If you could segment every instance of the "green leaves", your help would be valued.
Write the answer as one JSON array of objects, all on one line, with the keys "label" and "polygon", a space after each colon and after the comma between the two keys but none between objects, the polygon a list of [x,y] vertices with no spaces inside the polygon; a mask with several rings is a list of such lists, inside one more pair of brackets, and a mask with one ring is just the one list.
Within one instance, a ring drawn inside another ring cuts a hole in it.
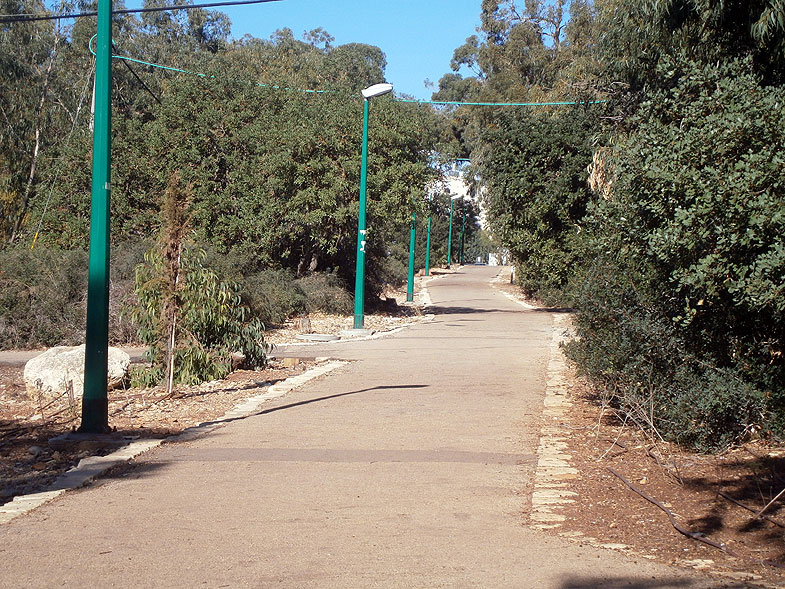
[{"label": "green leaves", "polygon": [[[203,265],[204,251],[184,250],[181,268],[181,283],[177,289],[178,318],[176,328],[174,367],[174,382],[194,384],[226,376],[232,370],[232,354],[241,353],[245,357],[244,364],[251,368],[264,367],[269,346],[264,341],[262,324],[254,319],[249,319],[247,308],[241,304],[241,285],[221,280],[216,273]],[[135,321],[140,325],[139,338],[150,347],[147,360],[151,362],[151,368],[146,374],[136,375],[140,384],[156,384],[163,378],[166,365],[166,343],[169,332],[163,306],[165,302],[167,285],[164,275],[163,258],[153,249],[145,255],[145,262],[136,268],[136,290],[138,305],[133,313]]]},{"label": "green leaves", "polygon": [[[611,173],[609,193],[590,208],[585,223],[589,231],[587,267],[575,283],[579,293],[578,331],[581,339],[571,350],[587,372],[616,391],[618,404],[628,410],[641,404],[634,382],[648,382],[650,398],[656,409],[651,426],[668,437],[706,449],[719,449],[753,427],[781,435],[782,407],[772,400],[785,385],[785,364],[781,358],[785,341],[785,241],[785,200],[782,153],[785,148],[785,116],[780,106],[785,98],[784,88],[763,87],[747,59],[711,65],[695,63],[661,64],[663,87],[650,93],[634,117],[625,123],[631,132],[617,138],[613,151],[603,151],[603,163]],[[669,352],[651,350],[648,342]]]},{"label": "green leaves", "polygon": [[575,107],[552,114],[519,110],[500,113],[497,117],[497,128],[484,134],[482,139],[488,146],[487,156],[478,170],[487,185],[487,210],[492,231],[515,257],[520,284],[531,294],[548,295],[565,287],[577,261],[582,238],[581,225],[590,194],[587,184],[587,168],[592,156],[591,138],[598,130],[598,112]]}]

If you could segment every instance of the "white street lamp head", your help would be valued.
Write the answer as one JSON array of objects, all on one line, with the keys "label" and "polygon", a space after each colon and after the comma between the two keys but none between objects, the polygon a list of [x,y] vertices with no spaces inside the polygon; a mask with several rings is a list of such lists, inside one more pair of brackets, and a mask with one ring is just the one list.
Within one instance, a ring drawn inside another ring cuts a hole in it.
[{"label": "white street lamp head", "polygon": [[376,84],[362,90],[361,92],[364,98],[367,99],[383,95],[392,92],[393,88],[393,85],[388,83],[379,83],[381,84]]}]

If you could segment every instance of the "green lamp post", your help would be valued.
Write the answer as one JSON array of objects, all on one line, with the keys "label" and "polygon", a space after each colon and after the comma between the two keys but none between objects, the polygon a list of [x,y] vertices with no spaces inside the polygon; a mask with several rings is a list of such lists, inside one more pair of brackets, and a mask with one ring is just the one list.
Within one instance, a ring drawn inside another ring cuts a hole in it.
[{"label": "green lamp post", "polygon": [[460,242],[460,248],[459,261],[460,265],[464,265],[464,249],[465,237],[466,215],[466,198],[462,203],[462,222]]},{"label": "green lamp post", "polygon": [[407,294],[407,302],[413,302],[414,284],[415,243],[416,231],[416,212],[413,212],[410,230],[409,258],[408,269]]},{"label": "green lamp post", "polygon": [[367,231],[366,226],[366,190],[367,168],[368,137],[369,103],[371,98],[383,95],[393,91],[393,84],[385,83],[373,85],[361,91],[364,101],[364,109],[361,166],[359,211],[358,219],[357,254],[354,311],[354,329],[363,329],[364,319],[365,261]]},{"label": "green lamp post", "polygon": [[448,239],[447,262],[447,268],[450,268],[451,262],[451,251],[452,237],[453,215],[453,208],[455,200],[461,198],[460,195],[455,195],[450,198],[449,228],[448,231]]},{"label": "green lamp post", "polygon": [[425,268],[425,276],[430,276],[430,267],[431,229],[431,215],[429,210],[427,225],[426,240]]},{"label": "green lamp post", "polygon": [[85,346],[85,377],[82,404],[82,420],[78,432],[83,433],[104,433],[108,431],[108,408],[107,385],[109,298],[109,229],[111,108],[111,56],[112,0],[98,0],[98,11],[96,59],[94,137],[93,146],[91,219],[90,230],[86,333]]}]

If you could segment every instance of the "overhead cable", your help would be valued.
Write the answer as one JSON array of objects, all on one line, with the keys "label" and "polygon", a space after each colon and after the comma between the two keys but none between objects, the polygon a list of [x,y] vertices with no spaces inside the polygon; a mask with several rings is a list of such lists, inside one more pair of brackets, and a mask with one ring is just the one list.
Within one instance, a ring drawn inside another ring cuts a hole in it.
[{"label": "overhead cable", "polygon": [[[234,0],[223,2],[216,2],[188,5],[176,5],[161,7],[155,7],[132,9],[125,9],[113,10],[111,14],[123,14],[156,12],[202,8],[256,4],[281,1],[282,0]],[[0,23],[28,22],[50,20],[55,20],[96,16],[98,11],[89,11],[88,12],[61,14],[32,14],[0,15]]]},{"label": "overhead cable", "polygon": [[396,101],[423,104],[447,105],[468,106],[557,106],[591,104],[598,104],[608,102],[603,100],[585,101],[546,102],[530,102],[526,103],[520,102],[468,102],[446,101],[434,101],[410,99],[396,99]]}]

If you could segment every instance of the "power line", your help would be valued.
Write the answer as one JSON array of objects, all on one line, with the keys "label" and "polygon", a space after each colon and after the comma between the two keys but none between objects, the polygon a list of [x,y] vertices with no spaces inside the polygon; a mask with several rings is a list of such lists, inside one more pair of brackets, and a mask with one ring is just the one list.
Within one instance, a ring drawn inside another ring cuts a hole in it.
[{"label": "power line", "polygon": [[[421,104],[486,106],[527,106],[531,107],[542,106],[557,106],[606,103],[606,100],[551,102],[537,103],[533,102],[527,103],[461,102],[433,101],[413,99],[393,98],[397,102]],[[208,78],[206,74],[149,62],[122,55],[113,54],[112,58],[165,70]],[[293,88],[257,82],[249,82],[259,87],[312,94],[337,94],[333,91]],[[95,52],[92,47],[92,43],[96,36],[89,41],[88,48],[94,56]],[[208,76],[214,79],[216,76]]]},{"label": "power line", "polygon": [[124,65],[141,85],[152,97],[159,105],[163,103],[158,96],[154,93],[140,77],[137,73],[126,60],[122,60]]},{"label": "power line", "polygon": [[[280,1],[281,0],[231,0],[233,1],[207,3],[190,5],[179,5],[133,9],[127,9],[113,10],[111,14],[122,14],[156,12],[174,10],[217,7],[256,4]],[[95,16],[99,13],[96,11],[89,11],[89,12],[62,14],[57,15],[53,14],[24,15],[20,14],[14,15],[0,15],[0,23],[29,22],[49,20],[55,20]]]},{"label": "power line", "polygon": [[469,106],[558,106],[588,104],[598,104],[608,102],[603,100],[587,101],[576,101],[554,102],[534,103],[498,102],[466,102],[444,101],[435,101],[406,99],[397,99],[395,101],[422,104]]},{"label": "power line", "polygon": [[[415,99],[393,98],[397,102],[420,104],[450,105],[463,106],[526,106],[530,107],[547,106],[560,106],[588,104],[599,104],[606,103],[606,100],[583,101],[540,102],[468,102],[446,101],[432,101]],[[131,62],[164,70],[193,75],[204,78],[216,78],[206,74],[160,64],[153,63],[123,55],[113,54],[111,58],[121,60],[125,62]],[[294,88],[256,82],[249,82],[258,87],[312,94],[338,94],[334,91]],[[91,45],[96,38],[95,34],[88,43],[88,49],[95,56],[95,51]],[[154,95],[152,96],[160,103],[159,99]],[[262,0],[266,1],[276,1],[274,0]]]},{"label": "power line", "polygon": [[[215,76],[209,76],[206,74],[169,66],[154,63],[118,54],[112,54],[112,58],[122,60],[129,69],[131,69],[127,62],[131,62],[159,69],[192,75],[204,78],[215,79]],[[257,82],[246,82],[259,87],[310,94],[336,94],[337,92],[326,90],[321,90],[305,89],[285,87]],[[96,55],[92,45],[97,36],[95,34],[88,43],[88,49],[92,55]],[[145,86],[147,89],[160,104],[160,100]],[[131,71],[144,86],[144,84],[132,69]],[[113,41],[112,45],[117,48]]]}]

